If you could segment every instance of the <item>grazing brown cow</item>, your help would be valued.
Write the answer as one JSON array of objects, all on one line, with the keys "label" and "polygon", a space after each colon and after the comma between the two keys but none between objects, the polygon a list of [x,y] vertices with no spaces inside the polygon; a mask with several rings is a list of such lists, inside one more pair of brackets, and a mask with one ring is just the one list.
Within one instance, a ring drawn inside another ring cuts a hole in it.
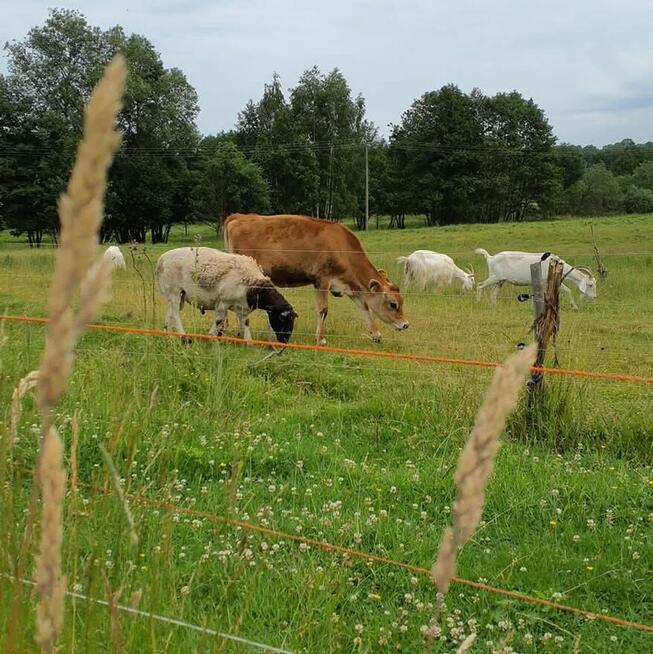
[{"label": "grazing brown cow", "polygon": [[381,336],[371,312],[398,330],[405,330],[410,326],[402,312],[403,300],[398,287],[389,280],[383,270],[377,270],[368,259],[358,238],[344,226],[314,218],[295,215],[262,216],[255,214],[231,214],[224,223],[225,244],[230,252],[249,255],[256,260],[275,285],[282,287],[296,287],[312,284],[316,291],[317,331],[316,338],[318,344],[325,344],[324,325],[328,310],[328,292],[337,296],[348,295],[358,308],[374,341],[379,343]]}]

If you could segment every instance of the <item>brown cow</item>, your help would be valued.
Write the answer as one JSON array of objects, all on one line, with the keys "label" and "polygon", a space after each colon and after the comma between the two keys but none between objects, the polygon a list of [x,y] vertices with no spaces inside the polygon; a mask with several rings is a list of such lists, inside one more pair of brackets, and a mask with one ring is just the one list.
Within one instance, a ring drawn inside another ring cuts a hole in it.
[{"label": "brown cow", "polygon": [[255,214],[231,214],[224,223],[225,243],[230,252],[249,255],[256,260],[275,285],[282,287],[296,287],[312,284],[316,291],[317,331],[316,338],[318,344],[325,344],[324,325],[328,310],[328,292],[337,296],[348,295],[358,308],[374,341],[379,343],[381,336],[370,310],[382,320],[398,330],[405,330],[410,326],[402,312],[403,300],[398,287],[389,280],[383,270],[377,270],[368,259],[358,238],[344,226],[314,218],[295,215],[262,216]]}]

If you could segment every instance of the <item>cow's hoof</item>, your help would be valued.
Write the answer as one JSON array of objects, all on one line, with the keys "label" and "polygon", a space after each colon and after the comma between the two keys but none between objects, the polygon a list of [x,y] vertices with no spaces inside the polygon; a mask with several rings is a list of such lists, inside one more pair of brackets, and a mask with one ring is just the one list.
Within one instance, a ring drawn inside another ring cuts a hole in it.
[{"label": "cow's hoof", "polygon": [[322,338],[317,340],[317,345],[322,346],[326,346],[327,342],[325,338]]},{"label": "cow's hoof", "polygon": [[379,333],[375,333],[371,335],[371,338],[374,343],[380,343],[382,339],[381,334]]},{"label": "cow's hoof", "polygon": [[180,339],[180,342],[185,345],[189,345],[193,343],[192,338],[186,335],[182,335]]}]

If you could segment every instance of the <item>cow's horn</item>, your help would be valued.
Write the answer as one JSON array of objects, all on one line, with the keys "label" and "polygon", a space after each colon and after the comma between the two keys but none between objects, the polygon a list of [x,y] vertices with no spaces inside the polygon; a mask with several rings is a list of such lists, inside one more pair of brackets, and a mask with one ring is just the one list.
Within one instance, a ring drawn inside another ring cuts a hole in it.
[{"label": "cow's horn", "polygon": [[591,278],[594,278],[592,271],[587,267],[578,267],[577,265],[576,269],[586,274]]}]

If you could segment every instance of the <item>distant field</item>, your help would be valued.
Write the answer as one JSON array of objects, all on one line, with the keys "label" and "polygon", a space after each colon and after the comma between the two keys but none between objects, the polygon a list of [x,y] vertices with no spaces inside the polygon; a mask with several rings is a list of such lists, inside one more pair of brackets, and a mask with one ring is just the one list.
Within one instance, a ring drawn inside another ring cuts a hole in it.
[{"label": "distant field", "polygon": [[[318,539],[430,568],[453,501],[453,469],[492,372],[479,369],[290,351],[262,363],[263,349],[200,342],[186,346],[169,339],[91,332],[82,339],[69,393],[57,419],[69,447],[72,414],[80,415],[79,477],[103,486],[108,478],[98,444],[107,447],[129,492]],[[511,420],[490,486],[484,524],[459,556],[459,576],[639,622],[653,622],[653,396],[650,386],[566,378],[549,379],[547,401],[535,416],[521,407]],[[123,603],[138,589],[144,591],[139,608],[299,652],[422,652],[421,628],[430,621],[435,593],[428,579],[379,564],[370,565],[292,543],[132,504],[140,545],[131,546],[120,502],[85,490],[67,498],[67,585],[93,597],[107,597],[102,570],[115,590],[124,580]],[[420,248],[446,252],[485,279],[486,265],[473,248],[554,251],[571,263],[593,267],[590,221],[609,273],[594,303],[582,302],[576,313],[562,297],[562,326],[556,350],[560,367],[653,376],[653,216],[619,216],[532,223],[373,231],[361,237],[372,261],[401,283],[396,257]],[[504,287],[496,307],[454,286],[440,293],[406,293],[410,331],[398,334],[382,326],[384,343],[372,344],[350,300],[331,298],[327,327],[329,345],[499,361],[529,338],[532,308],[516,301],[517,290]],[[442,639],[433,651],[452,652],[469,631],[479,631],[473,651],[571,652],[580,637],[579,652],[642,652],[653,649],[653,636],[454,586],[447,597]],[[121,651],[106,608],[70,600],[62,651],[245,652],[243,645],[137,617],[120,615]],[[164,306],[152,286],[152,265],[161,252],[200,237],[203,245],[222,247],[209,227],[190,227],[187,236],[175,229],[169,244],[125,253],[129,268],[115,276],[112,299],[99,322],[161,328]],[[43,317],[54,250],[34,250],[0,233],[0,312]],[[37,365],[43,341],[43,327],[0,323],[8,342],[0,350],[0,400],[7,406],[17,380]],[[29,477],[15,470],[0,491],[5,524],[0,542],[1,574],[19,548]],[[283,291],[300,315],[293,341],[312,344],[315,324],[312,288]],[[27,399],[14,460],[31,467],[37,444],[31,425],[39,421],[32,399]],[[12,584],[0,576],[0,634],[6,632]],[[208,331],[210,316],[186,308],[182,314],[187,331]],[[32,605],[23,609],[25,652],[32,646]],[[268,338],[261,315],[256,317],[254,337]]]}]

